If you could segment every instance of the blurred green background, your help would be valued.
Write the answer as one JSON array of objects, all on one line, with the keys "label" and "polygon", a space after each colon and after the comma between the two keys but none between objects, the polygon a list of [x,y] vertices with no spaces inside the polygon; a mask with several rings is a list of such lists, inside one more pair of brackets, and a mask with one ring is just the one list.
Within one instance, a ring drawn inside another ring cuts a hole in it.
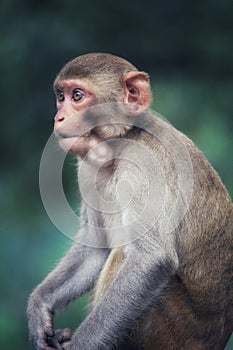
[{"label": "blurred green background", "polygon": [[[1,200],[0,221],[1,241],[0,250],[1,261],[0,276],[1,280],[0,325],[1,349],[7,350],[18,349],[29,349],[25,311],[27,298],[31,290],[42,280],[68,248],[71,243],[51,223],[43,207],[40,197],[38,182],[40,158],[46,142],[52,131],[53,117],[55,111],[52,84],[56,74],[65,62],[81,54],[98,51],[108,52],[125,57],[142,70],[149,72],[152,80],[154,99],[153,108],[163,115],[175,126],[193,139],[219,173],[229,191],[233,195],[233,169],[232,156],[233,144],[232,131],[233,127],[232,104],[233,2],[229,0],[198,0],[191,2],[183,0],[143,1],[102,0],[94,1],[0,0],[0,63],[1,123],[0,150],[1,154],[0,190]],[[76,327],[85,315],[86,296],[66,310],[56,320],[56,325]],[[73,203],[79,199],[74,190],[74,161],[68,157],[64,172],[64,179],[69,200]],[[233,340],[228,343],[227,349],[233,349]]]}]

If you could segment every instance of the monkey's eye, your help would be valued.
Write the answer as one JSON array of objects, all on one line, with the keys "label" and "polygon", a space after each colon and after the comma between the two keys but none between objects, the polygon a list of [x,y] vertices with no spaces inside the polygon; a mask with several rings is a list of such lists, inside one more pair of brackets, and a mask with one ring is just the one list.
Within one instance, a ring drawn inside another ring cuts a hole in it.
[{"label": "monkey's eye", "polygon": [[57,99],[59,102],[63,102],[65,98],[64,97],[64,91],[60,90],[58,90],[56,94],[57,95]]},{"label": "monkey's eye", "polygon": [[73,93],[72,97],[74,101],[78,102],[79,101],[82,99],[84,95],[82,91],[78,89],[75,89],[73,92]]}]

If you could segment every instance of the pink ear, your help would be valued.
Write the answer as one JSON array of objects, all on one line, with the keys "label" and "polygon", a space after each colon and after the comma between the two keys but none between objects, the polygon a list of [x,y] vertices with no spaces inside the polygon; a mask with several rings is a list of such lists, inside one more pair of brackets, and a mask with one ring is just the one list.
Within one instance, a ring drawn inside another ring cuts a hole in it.
[{"label": "pink ear", "polygon": [[148,75],[143,72],[134,71],[136,72],[131,72],[126,75],[123,80],[124,92],[124,99],[125,107],[128,113],[132,115],[138,115],[142,113],[149,108],[152,99],[151,94],[150,84]]}]

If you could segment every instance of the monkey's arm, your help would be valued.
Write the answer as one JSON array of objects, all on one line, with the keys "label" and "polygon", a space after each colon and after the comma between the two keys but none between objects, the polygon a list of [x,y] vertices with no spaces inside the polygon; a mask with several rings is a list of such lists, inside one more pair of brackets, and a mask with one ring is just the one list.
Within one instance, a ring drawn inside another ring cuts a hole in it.
[{"label": "monkey's arm", "polygon": [[47,337],[53,335],[53,314],[55,314],[73,300],[77,298],[89,290],[92,289],[96,279],[105,261],[108,254],[107,249],[98,249],[74,244],[73,246],[67,254],[58,265],[36,289],[31,295],[29,299],[27,312],[29,324],[30,339],[35,349],[40,350],[44,349],[47,350],[53,349],[47,345]]},{"label": "monkey's arm", "polygon": [[120,340],[124,338],[133,327],[137,321],[150,307],[158,302],[161,294],[168,282],[170,277],[175,273],[175,263],[163,253],[161,248],[156,255],[155,251],[150,254],[139,251],[129,254],[116,277],[110,285],[104,296],[97,304],[89,315],[75,333],[68,347],[69,350],[98,350],[109,349]]}]

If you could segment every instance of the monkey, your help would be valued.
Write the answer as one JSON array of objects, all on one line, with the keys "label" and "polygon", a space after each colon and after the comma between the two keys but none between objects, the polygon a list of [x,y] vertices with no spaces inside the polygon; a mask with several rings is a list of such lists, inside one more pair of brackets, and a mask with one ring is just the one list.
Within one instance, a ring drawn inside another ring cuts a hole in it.
[{"label": "monkey", "polygon": [[[183,350],[222,350],[233,332],[233,208],[232,201],[219,176],[202,153],[191,140],[150,109],[152,98],[149,76],[124,59],[107,53],[90,53],[78,57],[70,61],[61,69],[54,82],[57,110],[55,117],[54,130],[61,147],[67,152],[72,153],[79,158],[78,175],[81,179],[83,199],[80,214],[80,227],[77,240],[55,268],[30,295],[27,310],[30,340],[35,350],[101,350],[105,349],[132,350]],[[91,293],[90,309],[86,318],[74,332],[68,329],[54,331],[53,316],[87,291]]]}]

